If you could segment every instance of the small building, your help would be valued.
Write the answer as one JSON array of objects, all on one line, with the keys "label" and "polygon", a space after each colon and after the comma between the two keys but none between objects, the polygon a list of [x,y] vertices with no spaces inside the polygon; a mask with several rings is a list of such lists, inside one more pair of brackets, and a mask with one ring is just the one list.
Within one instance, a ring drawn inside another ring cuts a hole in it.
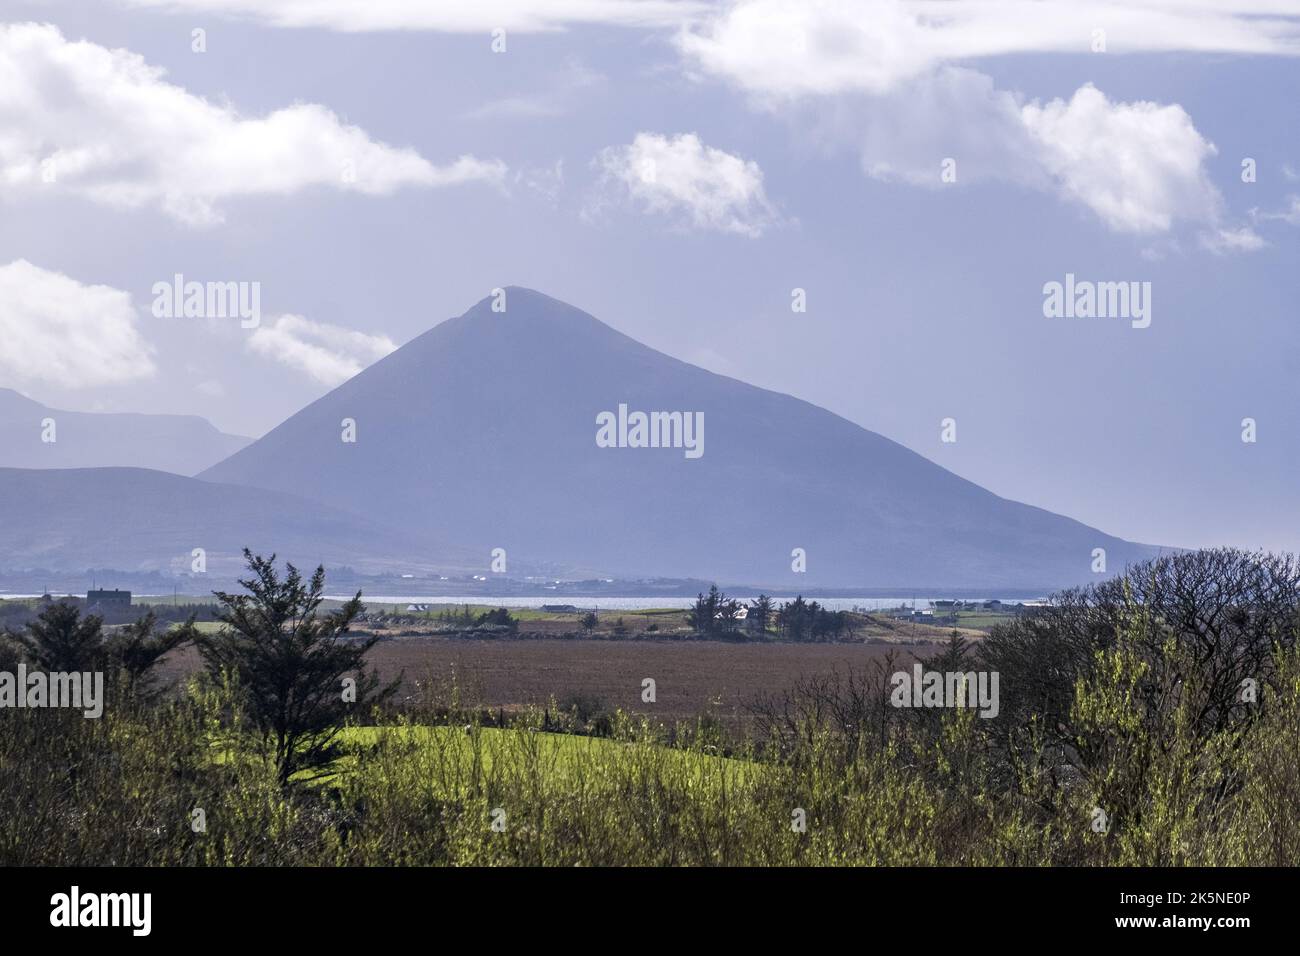
[{"label": "small building", "polygon": [[86,599],[88,607],[130,607],[132,600],[132,592],[128,590],[92,590],[88,591]]},{"label": "small building", "polygon": [[561,604],[557,605],[542,605],[542,610],[549,613],[575,613],[579,610],[575,605],[569,604]]},{"label": "small building", "polygon": [[[744,605],[740,605],[735,611],[731,618],[734,621],[742,621],[747,620],[748,614],[748,607]],[[720,611],[715,614],[715,620],[722,620],[726,618],[725,612]]]}]

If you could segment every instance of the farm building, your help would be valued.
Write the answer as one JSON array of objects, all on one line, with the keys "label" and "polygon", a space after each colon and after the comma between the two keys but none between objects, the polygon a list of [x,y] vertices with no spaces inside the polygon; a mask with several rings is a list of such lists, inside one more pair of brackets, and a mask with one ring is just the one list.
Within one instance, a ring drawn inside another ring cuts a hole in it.
[{"label": "farm building", "polygon": [[88,591],[86,599],[88,607],[97,607],[130,606],[132,599],[132,592],[128,590],[92,590]]}]

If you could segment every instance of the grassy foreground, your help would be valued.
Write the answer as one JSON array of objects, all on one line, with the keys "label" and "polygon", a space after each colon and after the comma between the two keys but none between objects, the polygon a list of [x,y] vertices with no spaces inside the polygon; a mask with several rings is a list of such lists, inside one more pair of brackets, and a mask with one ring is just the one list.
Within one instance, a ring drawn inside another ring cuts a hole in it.
[{"label": "grassy foreground", "polygon": [[[537,713],[506,729],[462,725],[424,726],[402,717],[382,726],[352,726],[341,732],[341,757],[314,778],[279,787],[272,768],[241,742],[223,691],[195,685],[185,698],[142,706],[121,702],[96,721],[57,711],[12,711],[0,725],[0,862],[5,864],[148,865],[655,865],[1290,864],[1300,850],[1295,800],[1300,773],[1300,669],[1292,665],[1257,734],[1193,747],[1176,712],[1154,747],[1133,737],[1113,751],[1092,777],[1065,786],[1047,777],[1048,761],[1008,771],[987,749],[980,720],[970,709],[944,713],[934,733],[895,728],[876,740],[842,733],[829,724],[806,721],[786,748],[743,746],[722,756],[704,726],[678,728],[674,746],[665,730],[620,714],[608,739],[542,732]],[[1123,656],[1114,658],[1111,683],[1082,689],[1080,714],[1120,739],[1132,727]],[[1095,826],[1099,797],[1112,811],[1106,833]],[[1226,800],[1221,788],[1230,777],[1241,781]],[[214,737],[221,737],[223,759],[213,759]]]},{"label": "grassy foreground", "polygon": [[1300,856],[1300,567],[1294,560],[1219,550],[1164,558],[1090,589],[1064,593],[1040,613],[1000,626],[974,647],[958,638],[914,669],[961,680],[949,687],[993,687],[989,700],[924,699],[897,694],[899,660],[880,657],[862,670],[812,675],[753,703],[753,727],[737,737],[710,711],[673,724],[555,704],[508,718],[467,707],[459,683],[428,682],[421,696],[394,702],[364,661],[374,642],[338,639],[360,602],[322,620],[311,615],[323,576],[277,578],[270,562],[253,557],[255,599],[225,595],[224,631],[200,644],[207,668],[167,693],[151,687],[151,666],[179,637],[144,622],[104,638],[97,623],[55,604],[9,650],[52,672],[103,669],[115,676],[98,718],[67,707],[6,707],[0,714],[0,865],[526,865],[530,866],[883,865],[1293,865]]}]

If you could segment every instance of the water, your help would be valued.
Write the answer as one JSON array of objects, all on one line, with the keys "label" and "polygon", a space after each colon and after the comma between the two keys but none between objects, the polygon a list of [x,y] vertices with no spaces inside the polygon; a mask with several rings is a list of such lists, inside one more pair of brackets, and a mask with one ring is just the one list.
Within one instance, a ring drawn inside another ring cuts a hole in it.
[{"label": "water", "polygon": [[[545,605],[571,605],[583,609],[612,610],[687,609],[693,606],[696,598],[681,596],[645,596],[631,597],[611,596],[593,597],[545,595],[539,596],[510,596],[474,595],[465,596],[393,595],[375,595],[365,594],[362,601],[368,605],[471,605],[529,609],[537,609]],[[947,598],[907,596],[875,598],[853,597],[805,597],[806,601],[816,600],[823,608],[832,611],[861,609],[875,611],[905,606],[926,609],[932,607],[934,601]],[[0,600],[38,598],[40,594],[11,594],[0,591]],[[769,595],[776,606],[795,599],[795,594]],[[352,599],[350,594],[326,595],[327,600],[343,602]],[[1003,604],[1014,605],[1027,599],[998,598]],[[140,595],[135,598],[170,598],[174,595]],[[210,599],[210,594],[195,599],[181,595],[181,601]],[[981,603],[992,598],[962,599]]]},{"label": "water", "polygon": [[[532,596],[499,596],[483,595],[461,596],[432,596],[370,595],[363,595],[363,601],[369,605],[391,604],[472,605],[530,609],[540,608],[544,605],[571,605],[583,609],[612,610],[641,610],[662,608],[687,609],[693,606],[696,599],[692,597],[663,596],[635,597],[604,596],[600,597]],[[923,609],[931,607],[933,601],[946,599],[909,596],[903,597],[869,598],[855,597],[805,597],[806,601],[816,600],[823,608],[832,611],[860,609],[873,611],[894,608],[904,605]],[[795,594],[770,596],[776,605],[795,599]],[[353,595],[327,595],[328,600],[347,601]],[[1001,598],[1004,604],[1020,604],[1020,599]],[[992,598],[962,599],[983,602]]]}]

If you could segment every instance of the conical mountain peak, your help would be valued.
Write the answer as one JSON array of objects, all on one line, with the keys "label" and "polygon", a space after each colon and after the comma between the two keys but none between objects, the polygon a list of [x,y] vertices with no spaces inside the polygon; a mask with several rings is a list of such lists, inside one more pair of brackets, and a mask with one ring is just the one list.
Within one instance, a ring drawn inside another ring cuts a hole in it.
[{"label": "conical mountain peak", "polygon": [[[509,286],[426,332],[204,474],[205,478],[296,493],[484,554],[501,547],[515,558],[512,568],[600,569],[612,576],[694,577],[788,587],[1053,587],[1089,580],[1092,548],[1104,547],[1117,567],[1152,553],[1068,519],[997,497],[901,446],[814,405],[715,374],[657,352],[566,303],[531,289]],[[340,422],[355,422],[355,441],[341,440]],[[793,570],[792,550],[805,552],[807,571]]]}]

